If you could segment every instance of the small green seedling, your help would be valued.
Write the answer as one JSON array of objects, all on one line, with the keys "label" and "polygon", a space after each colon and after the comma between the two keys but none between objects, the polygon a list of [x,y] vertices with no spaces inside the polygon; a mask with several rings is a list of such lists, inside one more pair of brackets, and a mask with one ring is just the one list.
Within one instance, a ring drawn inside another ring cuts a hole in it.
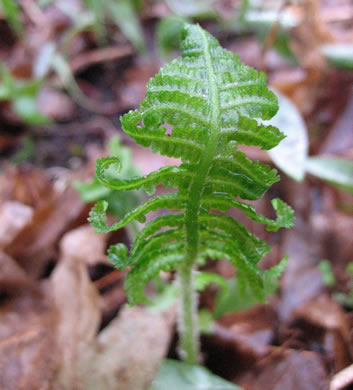
[{"label": "small green seedling", "polygon": [[14,112],[27,123],[32,124],[47,124],[51,121],[38,110],[37,97],[42,84],[42,80],[20,80],[15,78],[3,63],[0,67],[0,101],[7,101],[11,103],[11,106]]},{"label": "small green seedling", "polygon": [[[144,285],[162,271],[176,271],[180,289],[179,320],[180,351],[183,359],[188,363],[195,364],[199,359],[199,343],[195,275],[198,265],[203,264],[206,258],[227,260],[236,267],[238,283],[241,289],[250,288],[258,301],[265,302],[264,278],[278,277],[284,268],[286,259],[271,269],[264,271],[258,267],[258,263],[271,249],[267,244],[256,237],[234,218],[223,213],[234,207],[240,210],[250,219],[267,225],[267,230],[276,231],[282,227],[289,228],[293,223],[293,210],[278,198],[271,201],[277,215],[275,221],[258,214],[253,206],[235,199],[255,200],[261,198],[268,188],[279,179],[275,170],[260,162],[253,162],[237,149],[239,144],[259,146],[263,149],[271,149],[285,137],[277,128],[259,123],[253,118],[270,119],[278,110],[277,97],[267,89],[265,75],[241,63],[238,56],[220,47],[218,41],[198,25],[185,24],[181,36],[182,56],[163,67],[147,85],[146,97],[140,106],[140,110],[130,111],[121,118],[122,129],[138,143],[164,155],[182,159],[181,165],[164,167],[146,176],[126,179],[111,175],[111,168],[120,169],[120,161],[115,156],[97,160],[96,175],[99,181],[109,188],[119,190],[129,190],[143,188],[152,196],[158,184],[177,191],[153,197],[111,226],[106,223],[107,201],[98,202],[91,212],[89,219],[98,232],[107,232],[122,228],[134,220],[143,222],[147,213],[161,209],[171,210],[145,224],[132,246],[129,255],[127,247],[122,244],[113,245],[108,251],[110,260],[118,268],[130,268],[125,281],[125,287],[129,301],[132,305],[146,301]],[[172,132],[167,131],[166,125],[172,127]]]}]

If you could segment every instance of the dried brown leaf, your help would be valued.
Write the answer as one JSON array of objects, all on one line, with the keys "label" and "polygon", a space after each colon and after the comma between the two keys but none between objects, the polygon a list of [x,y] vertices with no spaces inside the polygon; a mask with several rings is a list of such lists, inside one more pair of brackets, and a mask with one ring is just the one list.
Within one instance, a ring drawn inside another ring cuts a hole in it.
[{"label": "dried brown leaf", "polygon": [[282,250],[289,255],[289,260],[286,269],[282,278],[281,288],[281,300],[279,304],[279,316],[283,322],[291,319],[295,310],[323,292],[324,288],[320,271],[317,266],[317,260],[320,249],[316,238],[308,228],[299,218],[296,218],[296,227],[289,230],[286,234]]},{"label": "dried brown leaf", "polygon": [[8,301],[2,305],[0,313],[0,388],[5,390],[24,390],[53,389],[52,385],[57,367],[57,360],[58,356],[55,341],[55,329],[56,319],[55,312],[50,305],[46,298],[39,294],[30,294],[26,293]]},{"label": "dried brown leaf", "polygon": [[81,244],[86,245],[78,237],[86,237],[87,229],[78,229],[64,236],[61,244],[62,252],[61,260],[52,275],[50,282],[50,289],[59,314],[59,322],[57,326],[57,341],[59,354],[61,358],[61,367],[58,373],[57,384],[61,385],[65,390],[110,390],[145,389],[150,384],[167,349],[174,317],[173,315],[165,316],[161,314],[153,314],[142,308],[123,309],[116,318],[104,329],[98,333],[101,317],[101,307],[98,292],[89,278],[86,265],[86,259],[87,253],[79,248]]},{"label": "dried brown leaf", "polygon": [[38,291],[39,287],[35,283],[35,282],[28,278],[27,274],[24,271],[13,259],[6,254],[0,250],[0,293],[6,292],[7,294],[14,293],[20,293],[23,289],[28,288],[33,291]]},{"label": "dried brown leaf", "polygon": [[349,342],[349,325],[344,312],[340,305],[329,296],[323,294],[301,306],[293,313],[294,318],[298,321],[304,322],[303,330],[310,329],[311,331],[306,334],[309,344],[321,343],[324,349],[332,361],[335,371],[341,370],[350,363]]},{"label": "dried brown leaf", "polygon": [[232,313],[221,318],[220,322],[228,328],[233,335],[235,344],[238,344],[243,349],[250,351],[257,358],[263,357],[268,351],[268,347],[274,339],[274,331],[277,325],[277,320],[275,312],[271,306],[257,305],[250,309],[242,312]]},{"label": "dried brown leaf", "polygon": [[89,278],[84,262],[77,258],[67,257],[61,259],[51,278],[50,285],[54,302],[59,314],[60,319],[57,328],[56,338],[61,357],[61,368],[58,375],[58,382],[66,389],[85,389],[82,385],[82,378],[83,374],[81,369],[82,361],[87,355],[92,347],[97,333],[100,321],[99,298],[98,293]]},{"label": "dried brown leaf", "polygon": [[0,249],[11,243],[12,241],[21,230],[31,222],[33,214],[33,209],[19,202],[13,201],[8,201],[1,205],[0,212]]},{"label": "dried brown leaf", "polygon": [[237,383],[246,390],[258,389],[265,390],[327,390],[329,383],[328,377],[323,363],[318,354],[313,352],[290,350],[280,350],[275,352],[267,358],[261,361],[246,375]]},{"label": "dried brown leaf", "polygon": [[170,312],[165,315],[152,313],[143,308],[136,307],[123,309],[115,320],[98,335],[98,341],[92,354],[92,358],[86,368],[86,373],[83,378],[85,390],[117,390],[144,390],[149,387],[156,374],[162,359],[166,353],[174,320],[174,313]]},{"label": "dried brown leaf", "polygon": [[35,277],[42,275],[48,261],[55,253],[57,242],[61,235],[67,231],[70,226],[79,218],[81,213],[84,209],[84,206],[80,200],[77,192],[74,189],[70,188],[53,199],[46,206],[36,210],[33,216],[32,223],[24,228],[17,236],[15,240],[6,248],[6,252],[19,261],[25,270],[31,275]]},{"label": "dried brown leaf", "polygon": [[62,238],[60,246],[64,257],[78,258],[87,264],[92,265],[105,260],[105,251],[108,235],[97,234],[92,226],[88,224],[86,224],[68,232]]}]

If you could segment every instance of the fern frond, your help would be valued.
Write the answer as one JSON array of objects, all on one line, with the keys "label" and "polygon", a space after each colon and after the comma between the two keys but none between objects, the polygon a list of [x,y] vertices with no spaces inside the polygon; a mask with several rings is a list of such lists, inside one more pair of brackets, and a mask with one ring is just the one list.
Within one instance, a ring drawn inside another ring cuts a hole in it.
[{"label": "fern frond", "polygon": [[271,185],[280,179],[276,174],[276,170],[272,169],[268,166],[259,162],[253,162],[245,156],[242,152],[237,151],[231,154],[215,157],[206,181],[209,184],[213,186],[213,192],[223,192],[228,193],[235,197],[239,196],[244,199],[255,200],[263,196],[263,195]]},{"label": "fern frond", "polygon": [[176,241],[184,241],[185,232],[180,229],[169,229],[155,235],[146,240],[139,241],[139,245],[135,245],[133,253],[130,254],[131,264],[135,264],[139,259],[142,256],[147,252],[149,253],[155,251],[153,250],[159,249],[162,245]]},{"label": "fern frond", "polygon": [[120,244],[113,245],[109,247],[108,252],[108,258],[116,268],[120,269],[124,269],[129,263],[128,250],[125,244],[119,243]]},{"label": "fern frond", "polygon": [[238,250],[228,238],[226,245],[223,241],[215,241],[215,234],[212,234],[213,240],[207,241],[203,251],[205,255],[209,255],[213,260],[218,259],[226,259],[237,268],[237,279],[244,287],[248,285],[252,290],[259,301],[264,302],[265,298],[264,284],[262,279],[264,274],[260,269],[256,267],[245,257],[240,255]]},{"label": "fern frond", "polygon": [[276,231],[282,227],[287,228],[292,227],[294,210],[278,198],[272,200],[273,209],[277,212],[277,218],[274,220],[267,218],[257,213],[254,207],[250,205],[233,199],[227,196],[216,194],[209,197],[205,197],[202,201],[202,206],[209,211],[210,209],[219,210],[224,212],[233,207],[242,211],[246,216],[254,221],[267,225],[267,231]]},{"label": "fern frond", "polygon": [[140,302],[146,302],[146,298],[144,292],[144,287],[147,282],[162,271],[167,272],[177,268],[184,260],[184,243],[172,244],[168,244],[144,257],[141,261],[134,265],[127,275],[125,282],[125,288],[130,304],[134,305]]},{"label": "fern frond", "polygon": [[252,120],[246,117],[240,117],[236,127],[232,126],[229,128],[223,128],[219,139],[223,140],[223,139],[227,142],[231,141],[235,141],[240,144],[249,145],[260,146],[262,149],[267,150],[271,149],[279,144],[279,142],[285,138],[285,135],[281,132],[275,127],[270,125],[266,126],[266,125],[257,123],[256,120]]},{"label": "fern frond", "polygon": [[130,111],[121,118],[122,129],[139,144],[163,155],[182,159],[181,166],[165,167],[146,176],[124,180],[118,175],[119,163],[115,158],[105,158],[97,162],[97,178],[111,189],[128,190],[144,187],[150,194],[159,183],[168,188],[176,188],[178,192],[153,198],[111,226],[106,225],[105,203],[100,203],[92,210],[90,219],[98,231],[111,231],[124,226],[134,219],[143,221],[147,213],[159,209],[174,210],[147,223],[137,237],[127,257],[126,247],[119,245],[110,250],[109,257],[117,267],[131,266],[125,282],[130,303],[136,303],[144,298],[144,284],[160,271],[192,267],[207,256],[216,259],[225,258],[235,266],[242,285],[249,285],[261,301],[265,295],[262,278],[269,272],[276,276],[280,267],[265,272],[260,270],[257,265],[260,259],[271,250],[267,244],[256,237],[232,217],[213,213],[211,210],[225,211],[233,207],[240,209],[250,219],[267,225],[267,229],[275,231],[282,227],[290,227],[293,222],[293,210],[278,199],[271,201],[278,215],[274,221],[259,214],[253,207],[234,198],[257,200],[279,179],[275,170],[259,162],[253,162],[237,149],[238,144],[255,145],[267,150],[277,145],[285,137],[277,128],[259,123],[254,119],[268,120],[278,111],[277,97],[267,88],[265,75],[241,63],[238,56],[220,47],[218,41],[199,26],[185,24],[182,34],[182,56],[163,67],[147,85],[146,96],[139,110]]},{"label": "fern frond", "polygon": [[132,246],[131,251],[131,256],[134,256],[141,243],[149,237],[153,235],[157,232],[163,229],[170,228],[176,228],[180,229],[184,227],[184,221],[185,217],[183,213],[173,213],[171,214],[163,215],[155,218],[155,219],[147,223],[137,236]]},{"label": "fern frond", "polygon": [[207,134],[205,131],[195,131],[195,129],[186,129],[174,128],[170,138],[166,133],[166,129],[162,127],[145,129],[147,128],[137,125],[142,120],[142,116],[140,112],[136,110],[128,113],[121,118],[121,122],[125,132],[139,144],[145,147],[152,146],[152,150],[155,154],[158,150],[161,154],[170,157],[182,158],[183,162],[187,162],[196,163],[199,159],[204,149],[207,139],[206,140]]},{"label": "fern frond", "polygon": [[125,226],[135,220],[142,223],[146,220],[145,216],[150,212],[160,209],[184,209],[186,204],[186,199],[181,197],[176,193],[171,193],[158,196],[150,199],[141,205],[125,215],[125,216],[121,221],[117,222],[110,226],[106,222],[106,212],[109,204],[105,201],[97,202],[90,212],[90,217],[88,219],[98,232],[103,232],[105,233],[117,230]]},{"label": "fern frond", "polygon": [[237,245],[237,247],[249,260],[255,264],[266,254],[271,250],[267,244],[248,231],[244,226],[233,218],[229,216],[210,213],[211,214],[200,214],[200,224],[210,229],[216,229],[220,230],[226,234],[226,237],[232,238],[232,242]]},{"label": "fern frond", "polygon": [[96,175],[99,181],[107,187],[111,189],[120,190],[128,190],[144,188],[147,193],[152,195],[155,191],[156,185],[161,184],[167,188],[174,188],[178,187],[182,184],[185,186],[187,182],[193,177],[192,166],[183,165],[179,166],[170,166],[164,167],[145,176],[135,178],[128,180],[123,180],[116,177],[108,176],[107,173],[108,169],[117,166],[116,170],[119,171],[120,167],[120,162],[118,158],[114,157],[107,157],[97,160],[96,169]]}]

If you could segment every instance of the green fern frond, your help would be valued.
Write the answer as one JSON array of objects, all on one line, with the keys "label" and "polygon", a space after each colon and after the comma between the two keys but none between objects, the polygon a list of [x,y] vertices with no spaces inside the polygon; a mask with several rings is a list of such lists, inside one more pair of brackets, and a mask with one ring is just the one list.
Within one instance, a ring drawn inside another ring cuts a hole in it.
[{"label": "green fern frond", "polygon": [[164,188],[176,188],[182,185],[187,187],[187,182],[190,181],[193,175],[193,171],[192,167],[185,164],[178,166],[172,166],[164,167],[143,177],[139,177],[126,180],[119,179],[107,174],[108,170],[115,166],[116,171],[119,172],[120,168],[120,160],[116,157],[107,157],[97,160],[96,167],[96,175],[99,181],[107,187],[111,189],[120,190],[128,190],[144,188],[147,194],[153,195],[155,191],[155,187],[159,184],[163,184]]},{"label": "green fern frond", "polygon": [[233,207],[242,211],[246,216],[254,221],[267,225],[267,231],[278,231],[281,227],[287,228],[291,227],[294,213],[290,207],[278,198],[272,200],[272,204],[277,214],[276,220],[269,219],[257,213],[254,207],[250,205],[220,194],[215,194],[209,197],[205,197],[202,201],[202,206],[207,210],[213,209],[225,212],[226,211]]},{"label": "green fern frond", "polygon": [[181,209],[185,208],[186,202],[186,198],[178,198],[178,194],[173,193],[158,196],[150,199],[141,205],[125,215],[125,216],[121,221],[117,222],[110,226],[106,224],[106,212],[109,204],[105,201],[99,201],[92,209],[90,215],[90,220],[92,224],[98,232],[106,233],[120,229],[135,220],[142,223],[146,221],[145,215],[152,211],[165,208],[166,209]]},{"label": "green fern frond", "polygon": [[260,146],[261,149],[268,150],[278,145],[281,140],[285,138],[284,134],[279,131],[276,127],[272,126],[266,126],[262,124],[258,124],[255,120],[251,120],[246,117],[240,117],[236,127],[232,127],[228,129],[223,129],[220,139],[223,140],[223,139],[227,142],[231,141],[235,141],[240,144],[249,145]]},{"label": "green fern frond", "polygon": [[119,178],[119,161],[115,158],[105,158],[97,162],[97,178],[109,188],[121,190],[137,189],[143,187],[151,194],[157,185],[161,184],[167,188],[174,188],[178,191],[152,198],[111,226],[106,224],[106,202],[98,203],[91,212],[90,221],[100,233],[118,229],[133,220],[144,221],[146,214],[159,209],[170,210],[146,224],[137,237],[128,256],[126,247],[119,244],[109,249],[109,258],[119,268],[130,266],[125,286],[131,304],[144,300],[144,284],[161,271],[178,270],[181,276],[188,267],[193,268],[202,258],[227,259],[236,267],[240,285],[249,286],[260,301],[265,299],[263,279],[267,275],[278,276],[283,269],[284,262],[268,271],[262,271],[257,265],[263,256],[270,251],[269,246],[251,233],[233,217],[217,214],[211,211],[226,211],[234,207],[243,212],[248,218],[266,225],[268,230],[275,231],[282,227],[289,228],[293,223],[293,210],[279,199],[273,199],[272,204],[277,214],[276,220],[272,220],[257,213],[254,207],[234,198],[238,197],[248,200],[259,199],[279,178],[275,170],[261,162],[253,162],[237,149],[238,144],[253,145],[267,150],[277,145],[285,136],[276,128],[258,123],[256,119],[267,120],[277,113],[278,107],[276,96],[267,88],[265,75],[241,63],[238,56],[220,47],[218,41],[199,26],[186,24],[182,33],[182,56],[166,65],[148,82],[145,99],[138,110],[130,111],[121,118],[122,129],[139,144],[145,147],[152,147],[153,152],[182,159],[181,166],[165,167],[146,176],[127,180]]}]

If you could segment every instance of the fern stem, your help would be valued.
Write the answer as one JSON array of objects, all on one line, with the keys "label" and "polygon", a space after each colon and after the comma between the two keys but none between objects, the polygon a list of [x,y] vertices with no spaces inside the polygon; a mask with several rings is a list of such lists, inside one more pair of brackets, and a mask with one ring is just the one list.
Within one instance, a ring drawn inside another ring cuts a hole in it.
[{"label": "fern stem", "polygon": [[198,173],[194,178],[190,186],[189,193],[189,199],[187,203],[185,219],[187,250],[186,248],[186,261],[179,272],[181,292],[180,312],[179,323],[179,334],[181,345],[183,359],[190,364],[194,364],[198,362],[200,353],[199,330],[197,308],[197,294],[193,278],[193,272],[196,267],[197,260],[199,255],[199,216],[201,199],[205,185],[205,181],[209,171],[215,153],[219,135],[219,120],[220,108],[219,95],[210,53],[209,43],[204,31],[199,26],[199,31],[203,41],[205,61],[208,72],[208,76],[210,88],[210,119],[209,138],[205,149],[198,166]]},{"label": "fern stem", "polygon": [[197,300],[198,302],[197,292],[195,288],[194,271],[194,267],[184,266],[180,268],[178,275],[179,276],[180,298],[178,322],[178,331],[180,339],[180,354],[183,360],[190,364],[196,364],[199,360],[199,336],[197,310]]}]

